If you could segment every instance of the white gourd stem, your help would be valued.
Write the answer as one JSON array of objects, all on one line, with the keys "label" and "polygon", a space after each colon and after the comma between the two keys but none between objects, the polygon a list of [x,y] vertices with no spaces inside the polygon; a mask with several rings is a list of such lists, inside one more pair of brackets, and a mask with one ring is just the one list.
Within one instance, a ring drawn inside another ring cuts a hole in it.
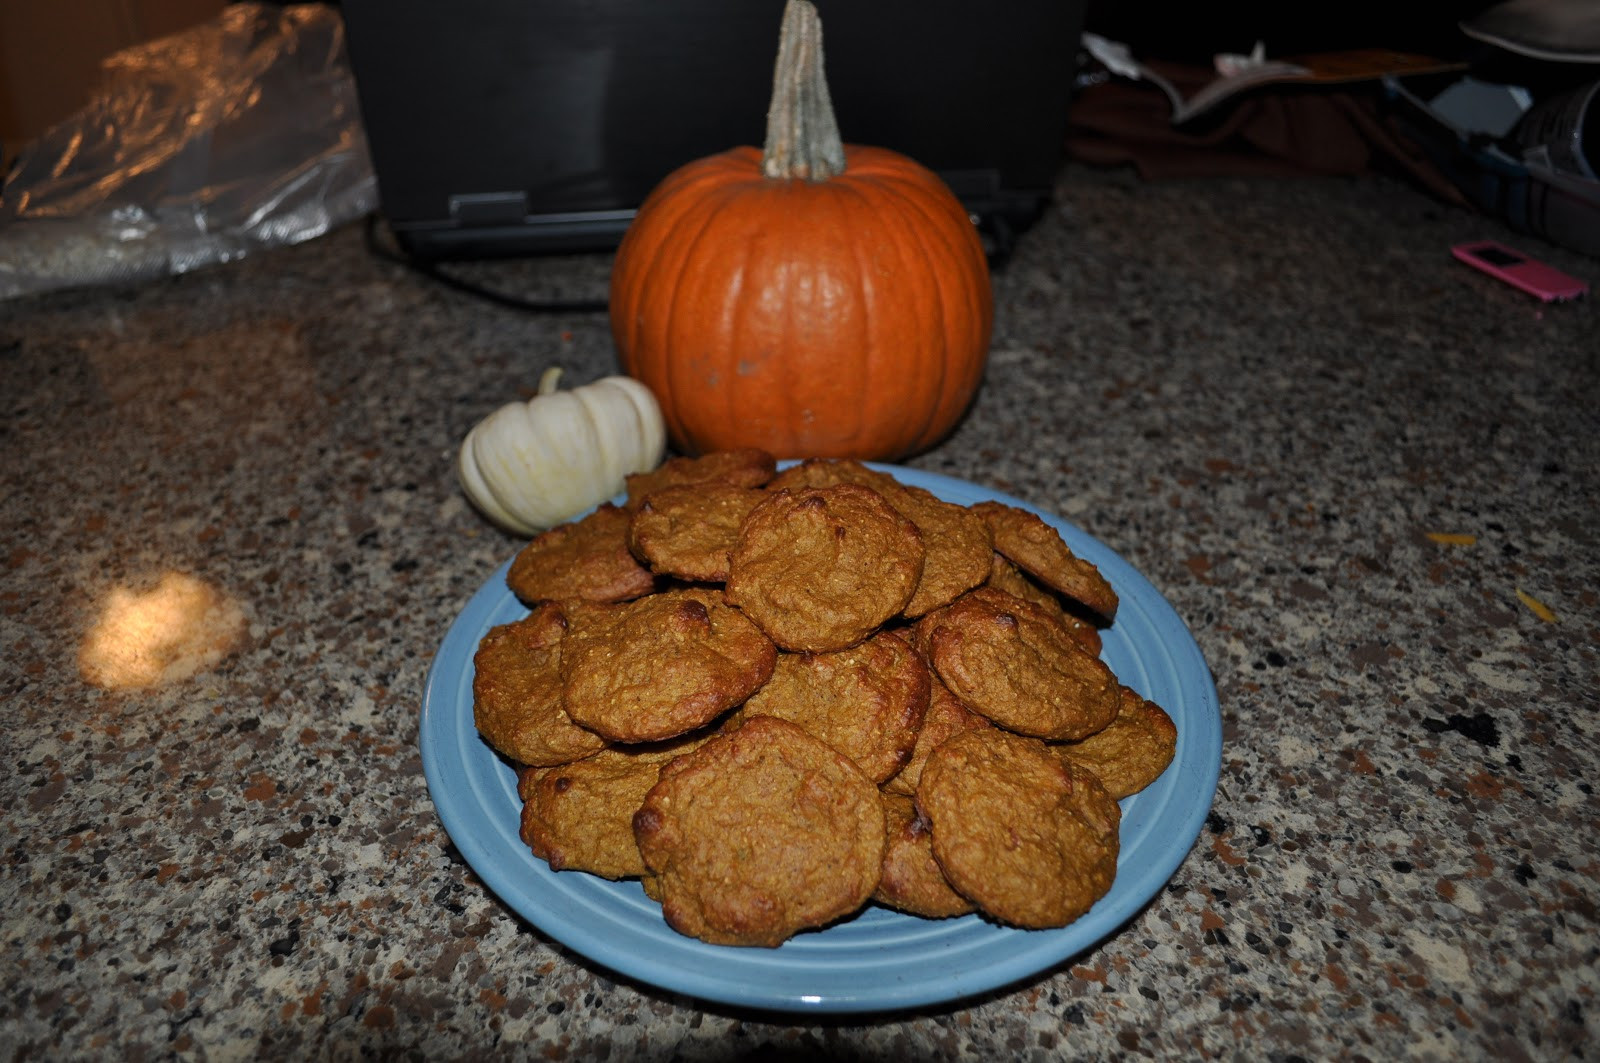
[{"label": "white gourd stem", "polygon": [[845,171],[845,155],[825,77],[821,20],[811,0],[788,0],[783,17],[762,161],[763,174],[768,178],[823,181]]},{"label": "white gourd stem", "polygon": [[563,372],[562,367],[556,366],[546,369],[541,376],[537,392],[540,397],[554,393],[557,389],[559,380]]}]

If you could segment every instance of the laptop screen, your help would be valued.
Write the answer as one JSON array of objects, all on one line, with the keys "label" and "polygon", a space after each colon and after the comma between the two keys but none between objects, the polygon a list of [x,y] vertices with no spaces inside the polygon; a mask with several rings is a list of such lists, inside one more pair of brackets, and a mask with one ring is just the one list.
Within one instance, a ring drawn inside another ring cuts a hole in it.
[{"label": "laptop screen", "polygon": [[[430,259],[613,248],[645,195],[676,166],[734,146],[762,144],[783,0],[419,0],[344,0],[351,59],[386,220],[410,253]],[[992,6],[942,0],[818,1],[830,91],[845,141],[895,148],[938,172],[984,225],[1025,227],[1047,200],[1061,155],[1082,23],[1081,1],[1037,0]]]}]

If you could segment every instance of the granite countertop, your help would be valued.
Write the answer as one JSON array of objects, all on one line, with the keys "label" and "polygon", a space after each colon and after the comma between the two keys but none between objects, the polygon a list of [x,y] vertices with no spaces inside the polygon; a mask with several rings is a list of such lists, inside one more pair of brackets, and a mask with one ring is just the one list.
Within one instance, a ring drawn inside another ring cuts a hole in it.
[{"label": "granite countertop", "polygon": [[[1564,1058],[1592,1051],[1600,1018],[1595,779],[1600,628],[1600,303],[1544,306],[1451,260],[1452,242],[1497,236],[1595,282],[1600,266],[1383,178],[1141,183],[1124,173],[1067,169],[1055,204],[999,274],[993,354],[977,405],[952,438],[909,464],[979,482],[1065,516],[1140,569],[1192,629],[1218,685],[1223,737],[1220,787],[1199,839],[1166,886],[1126,924],[1057,967],[996,993],[892,1015],[782,1015],[705,1004],[624,979],[552,942],[488,891],[442,829],[421,770],[419,708],[430,662],[452,618],[520,543],[480,520],[453,482],[452,455],[466,429],[559,362],[574,385],[616,371],[603,315],[524,315],[459,295],[367,253],[359,228],[165,282],[0,303],[0,560],[4,988],[0,1052],[10,1058],[459,1057],[495,1050],[555,1059],[926,1058]],[[534,297],[603,294],[607,256],[464,265],[473,278]],[[183,633],[182,645],[154,656],[130,650],[162,623]]]}]

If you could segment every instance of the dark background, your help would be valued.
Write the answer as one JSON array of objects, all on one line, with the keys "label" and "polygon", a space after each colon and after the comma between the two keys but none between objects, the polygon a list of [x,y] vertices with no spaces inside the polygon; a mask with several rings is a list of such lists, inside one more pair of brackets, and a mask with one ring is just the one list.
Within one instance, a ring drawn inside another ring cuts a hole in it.
[{"label": "dark background", "polygon": [[1217,51],[1248,53],[1258,39],[1264,41],[1268,57],[1372,47],[1415,51],[1453,59],[1478,46],[1459,32],[1458,23],[1499,0],[1361,0],[1333,3],[1288,3],[1257,0],[1242,3],[1132,2],[1125,0],[1090,0],[1086,12],[1086,29],[1129,45],[1141,57],[1208,62]]}]

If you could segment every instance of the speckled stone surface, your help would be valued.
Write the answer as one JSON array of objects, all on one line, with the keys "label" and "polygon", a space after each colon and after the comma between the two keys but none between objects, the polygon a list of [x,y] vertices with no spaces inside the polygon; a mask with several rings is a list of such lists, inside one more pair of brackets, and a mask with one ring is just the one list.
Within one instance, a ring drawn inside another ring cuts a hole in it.
[{"label": "speckled stone surface", "polygon": [[[498,1054],[571,1059],[1428,1058],[1559,1059],[1593,1054],[1600,1021],[1600,858],[1594,840],[1600,704],[1600,303],[1544,307],[1451,261],[1451,242],[1498,235],[1595,282],[1600,266],[1383,179],[1142,184],[1124,174],[1067,170],[1056,204],[997,278],[998,326],[982,396],[954,438],[911,464],[992,485],[1067,516],[1142,569],[1192,627],[1218,684],[1225,737],[1220,790],[1204,832],[1167,887],[1100,945],[1014,989],[904,1015],[794,1018],[713,1007],[622,980],[552,943],[488,892],[441,829],[420,768],[418,709],[431,656],[457,610],[519,543],[485,525],[457,491],[450,458],[466,429],[558,361],[576,384],[616,369],[602,316],[524,316],[462,297],[367,255],[358,229],[141,289],[75,292],[0,305],[0,698],[3,702],[0,1056],[8,1058],[444,1058]],[[163,685],[118,687],[117,641],[96,641],[109,606],[162,586],[206,619]],[[600,294],[609,260],[595,257],[469,266],[472,276],[532,296]]]}]

